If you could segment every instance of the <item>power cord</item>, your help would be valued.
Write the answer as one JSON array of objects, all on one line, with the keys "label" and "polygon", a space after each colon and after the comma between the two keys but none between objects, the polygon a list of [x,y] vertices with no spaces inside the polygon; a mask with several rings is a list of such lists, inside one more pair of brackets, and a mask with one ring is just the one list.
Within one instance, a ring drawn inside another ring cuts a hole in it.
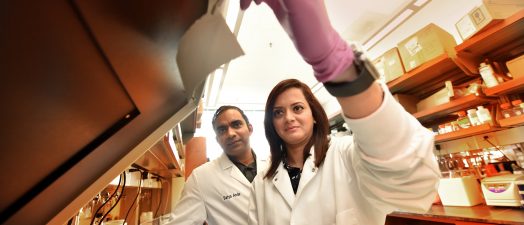
[{"label": "power cord", "polygon": [[[120,187],[122,179],[122,173],[119,177],[119,181],[115,191],[102,205],[98,207],[98,208],[93,215],[92,213],[92,218],[90,224],[91,225],[93,225],[95,220],[96,216],[99,212],[114,196],[117,192],[119,187]],[[100,225],[100,222],[99,223]]]},{"label": "power cord", "polygon": [[[126,224],[127,219],[130,213],[133,208],[133,207],[139,196],[141,191],[142,179],[142,177],[140,177],[140,179],[138,187],[137,194],[134,199],[132,204],[128,210],[125,217],[123,224]],[[142,174],[142,171],[138,170],[136,171],[140,171]],[[130,173],[131,171],[133,169],[130,169]],[[138,222],[137,224],[139,224]]]},{"label": "power cord", "polygon": [[[123,175],[123,184],[121,189],[120,194],[117,199],[113,206],[104,214],[102,218],[99,222],[99,225],[101,225],[101,224],[109,213],[114,209],[121,199],[123,195],[125,189],[126,183],[126,176],[125,171],[124,171],[121,176]],[[118,186],[116,190],[115,192],[119,191],[118,190]]]},{"label": "power cord", "polygon": [[487,136],[483,136],[483,139],[487,142],[502,154],[505,160],[510,161],[511,161],[501,150],[500,148],[499,148],[495,145],[489,140],[489,136],[485,135]]},{"label": "power cord", "polygon": [[161,177],[156,177],[156,180],[160,182],[161,186],[160,189],[160,193],[159,202],[156,210],[153,216],[153,218],[156,218],[159,210],[162,203],[163,187],[163,179],[159,178]]}]

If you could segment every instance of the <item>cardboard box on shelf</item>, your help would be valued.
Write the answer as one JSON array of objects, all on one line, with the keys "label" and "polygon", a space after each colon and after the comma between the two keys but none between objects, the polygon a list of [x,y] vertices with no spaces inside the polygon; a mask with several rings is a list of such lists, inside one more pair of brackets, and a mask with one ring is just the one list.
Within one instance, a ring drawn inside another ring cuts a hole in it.
[{"label": "cardboard box on shelf", "polygon": [[407,38],[397,44],[398,51],[406,72],[408,72],[428,61],[437,57],[445,53],[447,53],[450,57],[455,58],[456,52],[454,48],[456,44],[454,37],[450,34],[435,24],[431,23]]},{"label": "cardboard box on shelf", "polygon": [[524,55],[521,55],[521,56],[506,62],[506,65],[510,74],[511,74],[513,78],[517,78],[524,77]]},{"label": "cardboard box on shelf", "polygon": [[384,63],[385,59],[383,55],[380,56],[374,60],[372,62],[376,69],[380,75],[380,79],[383,80],[385,80],[385,70]]},{"label": "cardboard box on shelf", "polygon": [[399,77],[405,73],[404,66],[400,57],[400,55],[397,47],[395,47],[385,52],[381,57],[382,62],[383,64],[385,80],[387,82],[391,81]]},{"label": "cardboard box on shelf", "polygon": [[419,101],[420,100],[416,97],[411,95],[401,94],[393,94],[394,98],[403,106],[406,111],[412,114],[416,113],[417,111],[417,104]]},{"label": "cardboard box on shelf", "polygon": [[492,25],[497,23],[519,11],[524,9],[524,1],[520,0],[484,0],[480,6],[474,8],[467,14],[460,19],[455,25],[456,28],[462,39],[465,40],[477,33]]},{"label": "cardboard box on shelf", "polygon": [[417,103],[417,111],[419,112],[435,106],[447,103],[451,100],[449,99],[454,96],[454,92],[452,84],[449,80],[445,82],[445,87],[432,95],[422,100]]}]

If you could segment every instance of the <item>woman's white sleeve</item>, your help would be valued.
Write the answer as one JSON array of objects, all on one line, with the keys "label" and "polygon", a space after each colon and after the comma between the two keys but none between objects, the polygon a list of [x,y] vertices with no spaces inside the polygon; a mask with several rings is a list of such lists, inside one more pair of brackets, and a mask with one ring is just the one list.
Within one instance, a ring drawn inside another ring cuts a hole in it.
[{"label": "woman's white sleeve", "polygon": [[374,204],[382,204],[398,209],[421,211],[427,210],[435,196],[440,174],[433,152],[434,146],[434,136],[432,132],[425,128],[395,100],[383,84],[384,94],[384,99],[379,109],[367,117],[359,119],[352,119],[344,118],[353,133],[353,139],[352,150],[347,152],[348,165],[352,167],[357,178],[359,187],[365,197]]}]

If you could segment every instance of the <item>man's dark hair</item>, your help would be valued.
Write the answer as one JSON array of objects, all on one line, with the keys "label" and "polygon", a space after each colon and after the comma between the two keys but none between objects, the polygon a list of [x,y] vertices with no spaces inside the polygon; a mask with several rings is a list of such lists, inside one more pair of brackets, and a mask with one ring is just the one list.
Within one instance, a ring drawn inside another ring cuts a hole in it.
[{"label": "man's dark hair", "polygon": [[248,118],[243,111],[239,108],[235,106],[228,105],[224,105],[224,106],[219,107],[216,111],[212,119],[212,123],[213,129],[215,128],[215,124],[216,120],[221,114],[227,110],[231,109],[236,110],[241,114],[247,125],[251,124],[250,123]]}]

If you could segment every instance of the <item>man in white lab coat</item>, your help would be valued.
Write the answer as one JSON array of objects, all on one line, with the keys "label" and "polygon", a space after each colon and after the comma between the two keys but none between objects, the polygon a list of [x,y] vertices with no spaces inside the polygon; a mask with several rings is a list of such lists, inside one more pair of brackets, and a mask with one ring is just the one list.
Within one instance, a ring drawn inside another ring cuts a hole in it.
[{"label": "man in white lab coat", "polygon": [[216,111],[212,121],[213,127],[216,134],[216,139],[224,151],[220,157],[195,169],[187,180],[180,200],[173,212],[176,219],[171,224],[191,224],[200,225],[206,222],[210,225],[229,224],[247,224],[247,217],[251,185],[255,175],[266,167],[266,162],[257,158],[250,145],[250,139],[253,129],[247,117],[242,110],[234,106],[222,106]]}]

